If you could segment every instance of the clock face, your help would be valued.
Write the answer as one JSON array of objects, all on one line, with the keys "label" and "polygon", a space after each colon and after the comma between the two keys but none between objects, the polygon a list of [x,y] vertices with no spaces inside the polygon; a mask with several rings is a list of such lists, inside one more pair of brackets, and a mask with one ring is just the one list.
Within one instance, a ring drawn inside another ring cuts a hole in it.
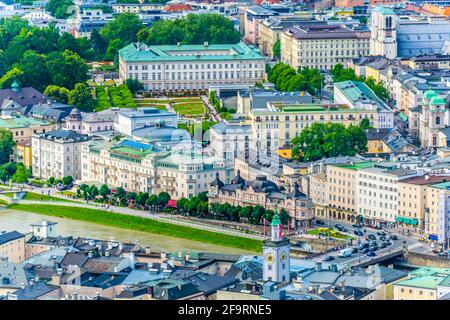
[{"label": "clock face", "polygon": [[287,260],[287,256],[286,252],[282,252],[280,258],[282,262],[285,262]]},{"label": "clock face", "polygon": [[265,256],[266,263],[267,261],[270,264],[274,263],[276,259],[275,260],[275,256],[271,253],[267,253]]}]

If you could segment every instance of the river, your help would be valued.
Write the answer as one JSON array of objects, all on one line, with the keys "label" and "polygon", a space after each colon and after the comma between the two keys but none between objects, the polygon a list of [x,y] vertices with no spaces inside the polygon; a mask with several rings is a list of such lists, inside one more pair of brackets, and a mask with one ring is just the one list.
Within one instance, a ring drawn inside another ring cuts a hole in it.
[{"label": "river", "polygon": [[37,214],[8,209],[0,209],[0,231],[9,231],[16,230],[22,233],[27,233],[31,232],[31,224],[39,222],[41,220],[47,220],[57,222],[57,233],[63,236],[78,236],[97,239],[110,240],[132,243],[138,243],[144,247],[149,247],[154,251],[165,250],[171,252],[182,250],[203,251],[222,253],[243,254],[249,254],[253,255],[255,253],[235,248],[231,248],[199,242],[142,232],[100,225],[87,222]]}]

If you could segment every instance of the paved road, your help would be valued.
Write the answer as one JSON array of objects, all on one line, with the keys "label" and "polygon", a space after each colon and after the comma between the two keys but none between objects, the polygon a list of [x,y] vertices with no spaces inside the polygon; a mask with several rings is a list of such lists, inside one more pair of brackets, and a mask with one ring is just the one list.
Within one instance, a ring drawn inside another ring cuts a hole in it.
[{"label": "paved road", "polygon": [[[418,242],[416,239],[400,235],[390,230],[383,230],[388,234],[395,234],[398,236],[398,240],[392,240],[393,244],[390,246],[376,251],[376,258],[396,252],[400,252],[402,250],[404,242],[408,245],[408,249],[417,252],[427,252],[431,250],[431,247],[426,244]],[[344,258],[337,257],[341,250],[337,250],[327,254],[323,254],[312,258],[313,261],[318,262],[322,262],[328,256],[333,256],[334,260],[329,263],[344,264],[356,264],[360,262],[368,261],[372,259],[365,254],[361,253],[354,254],[350,257]],[[364,227],[363,229],[366,231],[364,236],[358,236],[356,240],[362,243],[367,242],[366,236],[373,233],[379,243],[379,237],[377,234],[380,230]],[[354,235],[355,228],[351,224],[338,221],[330,221],[330,227],[334,227],[336,224],[340,224],[348,229],[348,233]],[[348,248],[358,247],[357,245],[348,246]],[[324,226],[315,224],[315,226],[325,227]]]},{"label": "paved road", "polygon": [[214,108],[212,104],[211,104],[206,96],[201,96],[202,101],[203,101],[210,111],[210,114],[213,121],[221,122],[222,120],[221,116],[220,116]]}]

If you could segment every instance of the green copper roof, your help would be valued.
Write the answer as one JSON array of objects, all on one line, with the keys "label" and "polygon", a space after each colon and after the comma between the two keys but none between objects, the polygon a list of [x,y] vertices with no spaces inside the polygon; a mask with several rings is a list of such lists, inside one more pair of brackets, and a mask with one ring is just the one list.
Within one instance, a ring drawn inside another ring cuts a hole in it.
[{"label": "green copper roof", "polygon": [[381,13],[379,14],[386,15],[395,15],[395,12],[391,9],[387,7],[381,6],[377,6],[376,8],[375,6],[374,12]]},{"label": "green copper roof", "polygon": [[450,182],[448,181],[446,182],[444,182],[431,185],[431,187],[435,188],[442,189],[450,190]]},{"label": "green copper roof", "polygon": [[434,96],[430,101],[430,105],[445,105],[445,99],[439,96]]},{"label": "green copper roof", "polygon": [[384,102],[364,83],[359,81],[341,81],[343,82],[338,82],[334,84],[336,88],[338,88],[345,97],[354,104],[358,102],[365,101],[371,101],[377,104],[377,106],[382,107],[384,106]]},{"label": "green copper roof", "polygon": [[275,213],[272,219],[271,226],[276,226],[281,224],[281,221],[278,214],[276,213]]},{"label": "green copper roof", "polygon": [[370,162],[362,162],[351,164],[336,164],[332,165],[335,166],[347,169],[356,170],[362,169],[369,168],[373,167],[374,162],[368,161]]},{"label": "green copper roof", "polygon": [[20,86],[17,81],[14,81],[12,85],[11,86],[12,91],[16,92],[20,90]]},{"label": "green copper roof", "polygon": [[264,61],[265,58],[260,54],[259,49],[247,45],[242,42],[235,44],[222,44],[200,45],[154,45],[148,46],[142,43],[133,43],[119,50],[119,54],[122,59],[128,62],[147,62],[170,61],[214,61],[255,60],[259,60]]},{"label": "green copper roof", "polygon": [[49,125],[49,122],[42,120],[29,117],[21,116],[14,116],[10,117],[6,117],[0,118],[0,128],[12,129],[17,128],[27,128],[31,126],[42,126]]},{"label": "green copper roof", "polygon": [[427,99],[429,100],[438,94],[433,90],[429,89],[430,90],[425,91],[423,95],[423,99]]}]

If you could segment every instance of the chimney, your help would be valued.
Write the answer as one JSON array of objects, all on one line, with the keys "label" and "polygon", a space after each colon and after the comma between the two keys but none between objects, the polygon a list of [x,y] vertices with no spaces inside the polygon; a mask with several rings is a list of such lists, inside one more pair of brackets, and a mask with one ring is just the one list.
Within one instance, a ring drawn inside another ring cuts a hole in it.
[{"label": "chimney", "polygon": [[182,258],[182,252],[180,251],[178,251],[178,258]]},{"label": "chimney", "polygon": [[185,256],[185,260],[188,261],[190,260],[190,253],[191,252],[187,251]]}]

